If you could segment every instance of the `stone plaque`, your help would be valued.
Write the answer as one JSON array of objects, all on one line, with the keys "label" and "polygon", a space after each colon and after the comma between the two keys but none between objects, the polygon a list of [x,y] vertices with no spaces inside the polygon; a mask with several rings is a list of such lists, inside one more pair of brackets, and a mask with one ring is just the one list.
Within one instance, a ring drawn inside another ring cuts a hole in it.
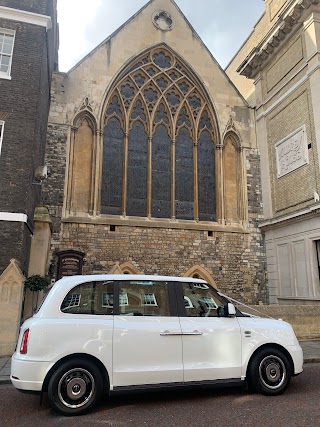
[{"label": "stone plaque", "polygon": [[291,172],[304,165],[309,163],[306,130],[305,126],[303,126],[296,130],[285,138],[277,143],[275,146],[276,150],[277,168],[277,174],[279,178]]},{"label": "stone plaque", "polygon": [[79,251],[73,250],[65,250],[57,253],[58,259],[57,280],[61,278],[66,276],[70,276],[82,274],[82,270],[83,264],[84,253]]}]

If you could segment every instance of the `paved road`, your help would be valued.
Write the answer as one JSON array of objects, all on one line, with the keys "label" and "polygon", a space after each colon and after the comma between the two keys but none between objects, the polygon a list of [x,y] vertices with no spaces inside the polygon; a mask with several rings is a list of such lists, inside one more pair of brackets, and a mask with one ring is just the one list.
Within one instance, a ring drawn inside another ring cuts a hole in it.
[{"label": "paved road", "polygon": [[211,390],[153,393],[145,395],[118,396],[101,403],[89,414],[84,416],[66,418],[51,411],[46,400],[40,407],[38,396],[20,394],[10,385],[0,385],[0,425],[8,427],[61,427],[81,426],[92,427],[96,426],[117,427],[218,427],[222,426],[245,427],[312,427],[320,425],[320,411],[319,407],[320,385],[320,364],[310,364],[305,366],[304,374],[294,378],[288,391],[280,397],[268,397],[251,394],[240,388],[217,390]]}]

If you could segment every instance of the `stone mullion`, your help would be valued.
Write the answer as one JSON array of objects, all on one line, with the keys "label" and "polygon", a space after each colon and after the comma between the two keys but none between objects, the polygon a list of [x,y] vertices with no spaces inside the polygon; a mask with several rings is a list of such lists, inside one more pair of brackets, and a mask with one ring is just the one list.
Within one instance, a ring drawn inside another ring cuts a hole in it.
[{"label": "stone mullion", "polygon": [[100,215],[101,196],[102,174],[101,169],[102,171],[103,151],[103,131],[97,129],[95,137],[95,151],[96,155],[93,164],[95,164],[95,174],[93,184],[93,215]]},{"label": "stone mullion", "polygon": [[148,160],[147,187],[147,215],[150,219],[152,216],[152,138],[151,134],[148,138]]},{"label": "stone mullion", "polygon": [[68,172],[67,196],[67,198],[66,209],[69,214],[71,214],[73,205],[72,200],[73,202],[74,190],[73,180],[74,158],[74,150],[76,137],[76,133],[78,129],[77,127],[72,126],[71,129],[70,143],[69,150]]},{"label": "stone mullion", "polygon": [[176,206],[175,202],[176,184],[175,180],[176,174],[176,139],[174,138],[172,139],[171,150],[171,218],[174,219],[176,218]]},{"label": "stone mullion", "polygon": [[198,144],[199,140],[193,144],[193,148],[194,168],[194,219],[199,222],[199,186],[198,179],[199,175],[198,166]]},{"label": "stone mullion", "polygon": [[96,170],[96,166],[95,162],[96,156],[96,145],[97,137],[96,132],[93,132],[93,139],[91,163],[91,168],[90,166],[91,172],[90,182],[89,195],[89,205],[88,207],[89,215],[93,215],[94,203],[94,187]]},{"label": "stone mullion", "polygon": [[128,173],[128,156],[129,132],[125,132],[124,149],[123,173],[123,187],[122,208],[122,215],[126,217],[127,201],[127,193]]},{"label": "stone mullion", "polygon": [[245,150],[241,147],[239,151],[238,161],[240,174],[240,179],[238,185],[240,196],[239,210],[240,216],[240,221],[246,224],[248,220],[248,216],[247,212],[248,212],[246,188],[247,188],[246,181],[246,172],[245,168],[246,162],[246,155]]},{"label": "stone mullion", "polygon": [[224,201],[225,203],[224,196],[224,181],[223,160],[223,145],[219,144],[216,147],[216,204],[216,221],[222,224],[225,224],[225,220],[224,215],[225,217]]}]

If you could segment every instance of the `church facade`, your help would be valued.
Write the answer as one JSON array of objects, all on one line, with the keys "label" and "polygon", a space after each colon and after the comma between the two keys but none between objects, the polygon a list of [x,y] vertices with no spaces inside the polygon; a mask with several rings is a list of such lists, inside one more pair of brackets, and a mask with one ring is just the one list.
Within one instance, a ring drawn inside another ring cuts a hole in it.
[{"label": "church facade", "polygon": [[48,207],[52,225],[50,270],[53,280],[61,274],[61,253],[80,255],[82,273],[104,273],[113,272],[192,276],[204,278],[220,290],[236,298],[252,303],[268,303],[268,294],[265,272],[265,246],[259,223],[263,218],[260,173],[260,156],[256,138],[254,112],[210,53],[176,4],[170,0],[152,0],[67,73],[54,73],[47,139],[46,161],[50,174],[43,188],[43,204]]}]

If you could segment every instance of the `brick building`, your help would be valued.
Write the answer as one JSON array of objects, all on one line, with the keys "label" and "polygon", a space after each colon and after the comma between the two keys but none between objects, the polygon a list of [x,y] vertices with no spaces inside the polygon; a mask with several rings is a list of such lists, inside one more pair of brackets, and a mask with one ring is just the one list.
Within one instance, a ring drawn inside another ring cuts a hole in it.
[{"label": "brick building", "polygon": [[[256,141],[254,113],[203,43],[173,0],[152,0],[68,72],[54,74],[48,128],[46,162],[51,174],[44,184],[43,203],[48,207],[52,224],[50,271],[53,277],[59,277],[63,269],[77,270],[77,256],[84,255],[82,272],[87,273],[114,272],[200,276],[234,297],[253,303],[268,302],[265,275],[265,254],[263,238],[258,224],[262,217],[259,152]],[[67,257],[67,261],[61,255],[61,250]]]},{"label": "brick building", "polygon": [[56,0],[0,0],[0,180],[1,184],[0,197],[0,275],[10,263],[10,259],[17,259],[25,276],[28,271],[31,238],[34,233],[34,208],[41,203],[41,177],[45,174],[44,161],[47,123],[50,99],[50,89],[52,72],[57,66],[57,41]]},{"label": "brick building", "polygon": [[267,266],[270,304],[319,304],[320,296],[319,266],[320,262],[320,206],[319,202],[320,186],[320,31],[320,0],[266,0],[266,11],[225,71],[256,112],[257,139],[261,155],[261,171],[264,220],[259,224],[266,238]]}]

